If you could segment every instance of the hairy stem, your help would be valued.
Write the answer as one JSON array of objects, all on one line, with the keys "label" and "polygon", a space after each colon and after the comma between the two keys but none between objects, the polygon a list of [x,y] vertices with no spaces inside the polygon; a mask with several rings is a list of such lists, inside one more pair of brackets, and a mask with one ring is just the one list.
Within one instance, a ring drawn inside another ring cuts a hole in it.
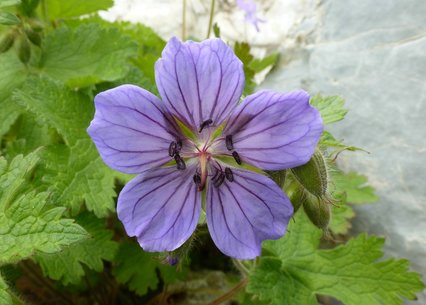
[{"label": "hairy stem", "polygon": [[213,21],[215,6],[215,0],[212,0],[211,5],[210,14],[209,18],[208,29],[206,39],[208,39],[211,33],[211,32]]},{"label": "hairy stem", "polygon": [[248,280],[247,278],[243,278],[236,286],[227,292],[211,302],[206,305],[217,305],[221,304],[226,301],[230,299],[235,295],[248,284]]}]

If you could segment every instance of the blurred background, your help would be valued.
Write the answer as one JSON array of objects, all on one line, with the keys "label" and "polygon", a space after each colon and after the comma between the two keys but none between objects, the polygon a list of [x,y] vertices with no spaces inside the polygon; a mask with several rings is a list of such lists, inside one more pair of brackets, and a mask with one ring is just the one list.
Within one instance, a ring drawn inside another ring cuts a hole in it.
[{"label": "blurred background", "polygon": [[[332,134],[350,144],[366,149],[369,153],[343,153],[340,159],[341,165],[346,170],[354,169],[369,176],[369,183],[375,187],[380,198],[377,204],[356,207],[357,217],[354,221],[353,232],[365,231],[386,237],[386,254],[411,259],[413,269],[421,273],[426,281],[426,61],[426,0],[346,0],[256,0],[256,15],[259,32],[254,25],[246,21],[245,13],[232,0],[217,0],[214,21],[220,26],[222,38],[229,41],[248,41],[258,57],[272,51],[279,51],[281,56],[277,66],[259,86],[282,91],[303,88],[312,94],[339,95],[345,98],[349,113],[343,122],[332,126]],[[175,1],[157,0],[116,0],[115,5],[111,10],[102,13],[102,17],[109,20],[125,20],[143,23],[154,28],[165,40],[173,36],[206,38],[211,2],[198,0]],[[182,33],[182,10],[186,2],[186,32]],[[422,293],[415,304],[426,304],[426,294]]]}]

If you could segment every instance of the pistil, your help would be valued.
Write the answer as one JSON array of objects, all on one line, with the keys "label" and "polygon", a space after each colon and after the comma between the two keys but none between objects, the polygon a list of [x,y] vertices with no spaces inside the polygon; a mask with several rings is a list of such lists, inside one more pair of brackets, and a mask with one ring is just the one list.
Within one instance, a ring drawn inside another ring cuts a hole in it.
[{"label": "pistil", "polygon": [[204,188],[207,180],[208,172],[208,162],[209,154],[206,152],[201,152],[199,156],[200,166],[200,177],[201,179],[198,188],[199,191],[202,191]]}]

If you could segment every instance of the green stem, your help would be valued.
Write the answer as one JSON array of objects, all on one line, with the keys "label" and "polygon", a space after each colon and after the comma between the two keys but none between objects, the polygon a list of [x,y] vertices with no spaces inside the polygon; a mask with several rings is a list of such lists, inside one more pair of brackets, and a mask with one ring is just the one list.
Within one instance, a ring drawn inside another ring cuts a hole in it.
[{"label": "green stem", "polygon": [[48,22],[48,18],[47,7],[46,0],[41,0],[41,7],[43,19],[46,22]]},{"label": "green stem", "polygon": [[9,295],[11,296],[12,302],[13,305],[25,305],[25,302],[19,298],[16,294],[10,291],[8,291]]},{"label": "green stem", "polygon": [[240,283],[239,283],[233,288],[227,292],[211,302],[206,305],[217,305],[221,304],[226,301],[230,299],[235,295],[242,289],[247,285],[249,279],[245,278],[243,279],[242,279]]},{"label": "green stem", "polygon": [[211,8],[210,12],[208,28],[206,39],[208,39],[211,33],[212,26],[214,14],[215,4],[215,0],[212,0],[211,4]]},{"label": "green stem", "polygon": [[185,40],[186,36],[186,9],[187,5],[186,0],[183,0],[182,17],[182,40]]}]

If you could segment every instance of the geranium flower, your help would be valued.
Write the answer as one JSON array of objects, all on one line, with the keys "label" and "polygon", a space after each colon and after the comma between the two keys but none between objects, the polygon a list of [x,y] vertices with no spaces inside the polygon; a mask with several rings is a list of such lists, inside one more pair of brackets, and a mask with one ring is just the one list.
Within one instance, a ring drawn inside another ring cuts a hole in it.
[{"label": "geranium flower", "polygon": [[205,210],[208,228],[214,242],[223,253],[241,259],[251,259],[261,254],[261,241],[268,239],[277,239],[283,235],[293,211],[292,205],[284,192],[260,170],[280,170],[302,165],[311,158],[323,128],[319,112],[309,105],[309,95],[303,91],[281,93],[265,90],[249,96],[239,103],[244,85],[243,64],[225,43],[218,39],[210,39],[200,43],[189,41],[184,43],[173,37],[167,44],[155,67],[155,78],[162,100],[144,89],[131,85],[124,85],[102,92],[95,97],[96,112],[88,131],[105,163],[115,170],[131,174],[139,174],[125,186],[119,195],[117,211],[128,235],[135,236],[144,250],[157,252],[174,250],[182,245],[192,234],[198,223],[202,206]]},{"label": "geranium flower", "polygon": [[259,22],[263,22],[265,21],[259,18],[258,18],[256,14],[257,10],[256,3],[252,0],[237,0],[236,2],[238,7],[245,12],[245,20],[250,23],[253,24],[256,29],[257,32],[259,32]]}]

